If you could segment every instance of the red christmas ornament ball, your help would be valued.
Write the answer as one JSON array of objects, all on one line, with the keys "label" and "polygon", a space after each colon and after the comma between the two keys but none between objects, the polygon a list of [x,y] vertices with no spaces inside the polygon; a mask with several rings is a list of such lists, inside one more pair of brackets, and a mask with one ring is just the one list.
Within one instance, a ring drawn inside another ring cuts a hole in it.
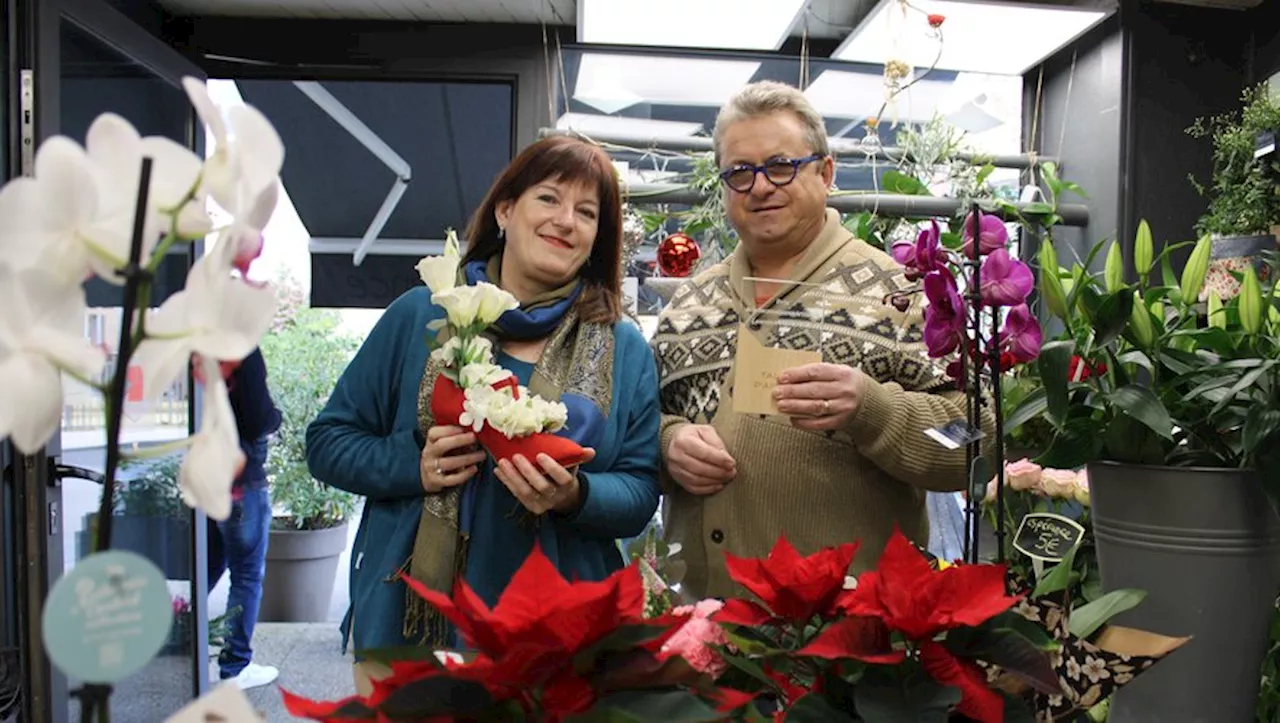
[{"label": "red christmas ornament ball", "polygon": [[658,247],[657,261],[660,269],[665,276],[672,277],[686,277],[692,273],[701,256],[701,249],[693,239],[682,233],[675,233],[664,239]]}]

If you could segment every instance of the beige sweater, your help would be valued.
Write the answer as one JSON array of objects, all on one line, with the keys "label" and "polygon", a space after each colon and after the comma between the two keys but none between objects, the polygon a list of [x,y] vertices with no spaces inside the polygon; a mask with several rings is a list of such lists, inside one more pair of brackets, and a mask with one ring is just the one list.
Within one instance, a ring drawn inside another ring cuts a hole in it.
[{"label": "beige sweater", "polygon": [[[664,456],[674,432],[685,423],[712,424],[737,462],[738,476],[715,496],[690,496],[663,470],[665,528],[671,541],[681,543],[688,571],[683,584],[693,595],[722,597],[740,594],[727,576],[723,554],[763,558],[782,533],[805,555],[831,545],[860,540],[862,545],[852,567],[855,572],[874,566],[896,523],[911,540],[926,545],[929,534],[925,491],[958,491],[966,485],[965,449],[949,451],[925,435],[924,431],[967,416],[965,397],[945,374],[945,361],[929,359],[923,340],[922,294],[916,294],[905,313],[884,302],[887,294],[912,287],[893,258],[853,237],[840,223],[838,213],[828,208],[826,224],[792,274],[791,280],[823,286],[783,286],[772,300],[756,310],[747,260],[739,252],[680,287],[662,313],[653,343],[659,366],[662,412],[662,448]],[[743,415],[733,412],[734,361],[739,323],[744,323],[768,346],[816,349],[820,344],[825,362],[857,366],[869,377],[860,407],[844,429],[823,433],[795,429],[785,417]],[[994,432],[989,415],[982,424],[988,440]]]}]

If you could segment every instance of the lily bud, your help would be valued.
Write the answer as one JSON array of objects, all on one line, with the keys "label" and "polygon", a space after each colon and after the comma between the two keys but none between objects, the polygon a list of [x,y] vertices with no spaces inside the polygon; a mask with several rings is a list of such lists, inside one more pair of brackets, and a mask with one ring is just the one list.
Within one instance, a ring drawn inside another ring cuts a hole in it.
[{"label": "lily bud", "polygon": [[1151,319],[1151,313],[1143,300],[1141,294],[1135,291],[1133,305],[1129,325],[1134,339],[1142,349],[1150,349],[1154,342],[1155,336],[1154,326]]},{"label": "lily bud", "polygon": [[1148,276],[1153,263],[1153,239],[1151,229],[1145,219],[1140,221],[1135,239],[1134,254],[1134,263],[1136,271],[1143,280]]},{"label": "lily bud", "polygon": [[1113,293],[1124,285],[1123,255],[1118,242],[1113,242],[1110,246],[1105,263],[1104,272],[1105,287],[1108,293]]},{"label": "lily bud", "polygon": [[1242,326],[1249,335],[1257,335],[1261,330],[1264,319],[1263,307],[1265,303],[1259,281],[1253,265],[1249,264],[1246,268],[1239,297],[1239,312]]},{"label": "lily bud", "polygon": [[1050,313],[1059,318],[1065,320],[1069,318],[1067,306],[1067,293],[1063,287],[1056,253],[1051,240],[1045,239],[1041,246],[1039,253],[1040,281],[1040,295]]},{"label": "lily bud", "polygon": [[1212,245],[1211,239],[1207,234],[1198,241],[1184,267],[1180,284],[1180,289],[1184,305],[1190,305],[1196,303],[1202,290],[1208,267]]},{"label": "lily bud", "polygon": [[1227,327],[1227,322],[1222,301],[1216,292],[1210,292],[1207,305],[1208,309],[1208,322],[1210,326],[1225,330]]}]

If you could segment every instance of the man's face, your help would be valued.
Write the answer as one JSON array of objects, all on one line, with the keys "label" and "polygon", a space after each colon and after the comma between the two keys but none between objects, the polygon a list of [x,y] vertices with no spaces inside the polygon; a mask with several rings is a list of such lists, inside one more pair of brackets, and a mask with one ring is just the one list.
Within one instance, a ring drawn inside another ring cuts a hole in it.
[{"label": "man's face", "polygon": [[[808,241],[812,238],[798,239],[803,235],[815,235],[824,223],[826,202],[833,172],[833,161],[827,157],[799,165],[791,183],[778,186],[765,177],[765,173],[757,173],[749,189],[744,193],[725,186],[725,203],[729,219],[746,244],[759,247],[779,243]],[[778,112],[738,121],[727,128],[722,137],[720,168],[724,170],[741,164],[762,165],[781,159],[802,159],[814,153],[804,139],[804,126],[796,115],[788,111]]]}]

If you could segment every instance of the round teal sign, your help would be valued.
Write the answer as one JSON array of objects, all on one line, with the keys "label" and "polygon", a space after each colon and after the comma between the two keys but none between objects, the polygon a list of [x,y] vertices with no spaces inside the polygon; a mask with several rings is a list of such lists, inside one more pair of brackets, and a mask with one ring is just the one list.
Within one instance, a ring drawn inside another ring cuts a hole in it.
[{"label": "round teal sign", "polygon": [[108,551],[84,558],[56,583],[45,604],[43,615],[43,635],[46,651],[55,665],[70,678],[89,683],[110,684],[122,680],[145,666],[163,647],[172,625],[172,602],[164,576],[152,562],[132,552]]}]

